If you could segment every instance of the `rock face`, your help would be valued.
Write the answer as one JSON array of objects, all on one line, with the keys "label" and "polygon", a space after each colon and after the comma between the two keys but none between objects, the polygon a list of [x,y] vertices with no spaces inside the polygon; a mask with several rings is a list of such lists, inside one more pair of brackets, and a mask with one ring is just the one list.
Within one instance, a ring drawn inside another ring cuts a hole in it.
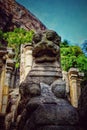
[{"label": "rock face", "polygon": [[26,77],[26,79],[21,83],[19,88],[20,90],[21,98],[17,111],[17,115],[15,119],[17,123],[17,130],[77,130],[78,128],[78,114],[75,108],[71,106],[69,102],[67,100],[65,90],[65,83],[62,79],[61,67],[60,62],[60,47],[59,49],[60,39],[61,39],[56,32],[50,30],[46,30],[46,31],[38,33],[35,34],[33,38],[33,54],[32,52],[33,58],[33,64],[31,69]]},{"label": "rock face", "polygon": [[40,30],[44,30],[46,29],[45,25],[42,24],[31,12],[26,9],[21,5],[19,4],[14,0],[0,0],[0,29],[2,29],[4,31],[10,31],[14,29],[15,27],[19,27],[23,28],[27,30],[33,29],[37,31]]}]

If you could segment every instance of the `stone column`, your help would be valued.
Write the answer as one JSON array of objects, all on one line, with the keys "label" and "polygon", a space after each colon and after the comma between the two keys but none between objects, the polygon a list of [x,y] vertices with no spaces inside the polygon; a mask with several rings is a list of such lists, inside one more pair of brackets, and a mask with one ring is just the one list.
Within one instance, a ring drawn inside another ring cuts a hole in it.
[{"label": "stone column", "polygon": [[11,83],[10,84],[11,88],[14,88],[15,80],[15,69],[12,73],[11,78]]},{"label": "stone column", "polygon": [[81,94],[81,83],[83,79],[84,75],[84,73],[80,72],[78,74],[78,79],[77,84],[78,88],[77,92],[78,90],[78,101]]},{"label": "stone column", "polygon": [[69,81],[68,76],[68,72],[64,71],[62,71],[63,76],[63,80],[65,80],[66,84],[66,93],[69,93]]},{"label": "stone column", "polygon": [[72,68],[69,70],[69,74],[70,88],[70,96],[71,104],[75,107],[77,108],[78,106],[78,90],[77,85],[78,73],[78,69],[74,68]]},{"label": "stone column", "polygon": [[25,68],[24,70],[25,64],[25,57],[24,52],[23,43],[21,46],[21,50],[20,63],[20,84],[23,80],[24,82],[25,72]]},{"label": "stone column", "polygon": [[2,93],[3,89],[2,78],[2,64],[3,66],[1,59],[0,60],[0,111],[1,113],[2,103]]},{"label": "stone column", "polygon": [[20,68],[20,83],[25,80],[25,79],[27,75],[31,69],[33,60],[32,55],[32,44],[31,43],[27,43],[27,44],[21,46],[21,55]]},{"label": "stone column", "polygon": [[7,76],[6,80],[7,84],[6,82],[7,86],[9,86],[9,88],[13,88],[12,84],[13,80],[12,81],[12,76],[14,73],[15,67],[15,63],[14,59],[13,59],[15,54],[13,49],[11,48],[7,48],[8,53],[8,57],[6,61],[6,78]]},{"label": "stone column", "polygon": [[1,72],[0,77],[0,111],[2,114],[2,108],[3,96],[3,90],[4,86],[5,74],[5,65],[4,67],[3,65],[2,70],[0,70],[1,71],[0,74]]},{"label": "stone column", "polygon": [[14,69],[14,60],[12,59],[13,57],[13,52],[11,48],[9,48],[8,51],[8,57],[6,61],[5,70],[5,78],[4,83],[3,92],[2,99],[3,97],[2,102],[2,113],[5,114],[7,105],[8,99],[9,88],[11,88],[11,76]]},{"label": "stone column", "polygon": [[3,95],[3,91],[5,78],[5,65],[6,59],[7,49],[3,47],[0,47],[0,113],[2,113],[2,109]]}]

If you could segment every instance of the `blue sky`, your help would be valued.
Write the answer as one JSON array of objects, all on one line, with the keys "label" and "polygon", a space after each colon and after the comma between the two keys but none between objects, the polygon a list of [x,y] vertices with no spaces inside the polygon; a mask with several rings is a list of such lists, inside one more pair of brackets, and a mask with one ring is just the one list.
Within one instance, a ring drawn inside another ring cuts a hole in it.
[{"label": "blue sky", "polygon": [[55,30],[61,37],[63,41],[65,39],[71,42],[73,44],[80,44],[84,42],[84,40],[87,40],[87,0],[15,0],[24,6],[34,14],[41,22],[45,24],[48,29],[50,29]]}]

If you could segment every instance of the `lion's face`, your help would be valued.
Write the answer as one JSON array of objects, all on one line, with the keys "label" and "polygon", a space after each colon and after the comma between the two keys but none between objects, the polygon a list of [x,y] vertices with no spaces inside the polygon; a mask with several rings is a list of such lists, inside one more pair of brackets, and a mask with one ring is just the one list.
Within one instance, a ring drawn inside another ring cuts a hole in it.
[{"label": "lion's face", "polygon": [[57,59],[59,52],[59,47],[60,39],[61,39],[57,34],[57,33],[51,30],[47,30],[41,33],[36,33],[33,38],[33,48],[34,46],[33,51],[33,57],[34,57],[36,62],[52,61],[55,61]]}]

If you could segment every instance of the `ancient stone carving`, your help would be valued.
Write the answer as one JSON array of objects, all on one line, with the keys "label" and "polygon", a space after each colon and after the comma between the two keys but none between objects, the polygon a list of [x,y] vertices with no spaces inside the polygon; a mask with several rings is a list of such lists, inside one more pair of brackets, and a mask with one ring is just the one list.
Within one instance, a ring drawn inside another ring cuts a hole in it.
[{"label": "ancient stone carving", "polygon": [[50,61],[54,61],[57,60],[59,53],[59,49],[60,37],[55,33],[57,32],[51,31],[45,31],[47,32],[43,32],[43,34],[39,33],[35,34],[33,38],[34,49],[33,50],[33,56],[35,57],[35,61],[38,62]]},{"label": "ancient stone carving", "polygon": [[67,101],[65,89],[65,83],[62,79],[62,75],[60,61],[60,50],[59,46],[61,38],[60,37],[56,32],[50,30],[46,30],[46,31],[38,33],[35,34],[33,38],[33,53],[32,51],[33,57],[33,63],[32,67],[27,76],[24,82],[21,83],[19,89],[20,89],[21,99],[18,108],[17,112],[18,112],[17,116],[21,118],[17,121],[17,130],[77,130],[78,118],[78,114],[75,108],[70,105],[69,101]]}]

